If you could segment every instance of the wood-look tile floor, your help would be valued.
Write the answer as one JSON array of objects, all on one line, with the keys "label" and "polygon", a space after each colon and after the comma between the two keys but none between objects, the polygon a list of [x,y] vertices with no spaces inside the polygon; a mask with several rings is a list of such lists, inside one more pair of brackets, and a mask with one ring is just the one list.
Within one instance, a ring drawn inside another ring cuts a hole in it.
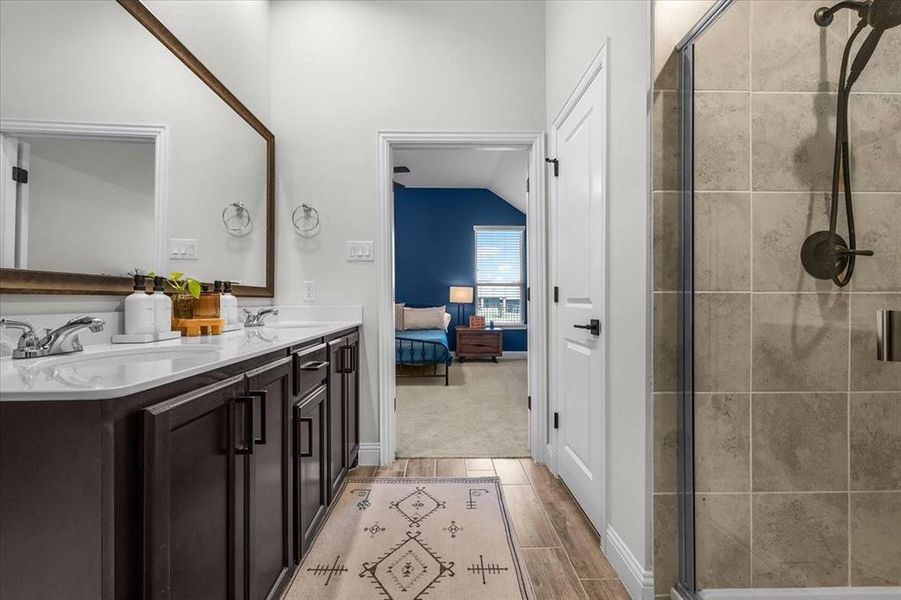
[{"label": "wood-look tile floor", "polygon": [[537,600],[629,600],[628,594],[601,550],[600,539],[566,488],[545,466],[534,463],[531,459],[447,458],[421,459],[400,459],[391,465],[379,467],[359,467],[351,471],[351,475],[359,476],[420,477],[498,476],[503,486],[505,498]]}]

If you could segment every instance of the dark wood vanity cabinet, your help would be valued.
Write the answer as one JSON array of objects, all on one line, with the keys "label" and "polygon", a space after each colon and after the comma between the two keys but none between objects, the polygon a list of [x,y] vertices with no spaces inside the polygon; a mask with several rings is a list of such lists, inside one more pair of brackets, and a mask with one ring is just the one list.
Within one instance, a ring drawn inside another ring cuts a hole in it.
[{"label": "dark wood vanity cabinet", "polygon": [[329,439],[328,455],[329,459],[329,486],[330,499],[334,498],[339,490],[348,469],[354,465],[358,457],[359,443],[358,415],[359,409],[359,379],[358,375],[359,349],[359,334],[355,332],[329,341]]},{"label": "dark wood vanity cabinet", "polygon": [[81,600],[224,598],[230,600],[271,600],[281,595],[323,521],[333,491],[332,467],[337,467],[337,485],[358,458],[358,333],[349,330],[283,350],[275,351],[124,397],[104,400],[0,402],[0,598],[69,598]]}]

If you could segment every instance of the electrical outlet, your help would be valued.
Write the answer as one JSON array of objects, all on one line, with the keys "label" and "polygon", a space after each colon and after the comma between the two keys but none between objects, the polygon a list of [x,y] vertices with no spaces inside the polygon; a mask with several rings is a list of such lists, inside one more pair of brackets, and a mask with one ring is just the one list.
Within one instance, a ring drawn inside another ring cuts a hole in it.
[{"label": "electrical outlet", "polygon": [[169,258],[175,260],[199,260],[199,239],[169,239]]},{"label": "electrical outlet", "polygon": [[374,261],[374,241],[346,241],[347,260],[350,262],[370,262]]},{"label": "electrical outlet", "polygon": [[303,302],[315,302],[316,298],[315,289],[315,281],[309,281],[307,280],[302,282],[303,298]]}]

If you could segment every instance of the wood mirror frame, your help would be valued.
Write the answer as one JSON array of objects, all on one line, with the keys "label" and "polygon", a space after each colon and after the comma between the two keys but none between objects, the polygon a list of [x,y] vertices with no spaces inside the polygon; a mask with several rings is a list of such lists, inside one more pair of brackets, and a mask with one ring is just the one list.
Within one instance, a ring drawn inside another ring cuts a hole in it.
[{"label": "wood mirror frame", "polygon": [[[266,286],[235,285],[232,289],[236,296],[270,298],[274,296],[274,261],[275,245],[274,232],[275,212],[274,189],[275,162],[274,134],[191,53],[139,0],[116,0],[119,4],[136,19],[247,123],[266,140]],[[0,272],[0,293],[5,294],[125,295],[132,293],[132,279],[128,277],[20,269],[2,268]]]}]

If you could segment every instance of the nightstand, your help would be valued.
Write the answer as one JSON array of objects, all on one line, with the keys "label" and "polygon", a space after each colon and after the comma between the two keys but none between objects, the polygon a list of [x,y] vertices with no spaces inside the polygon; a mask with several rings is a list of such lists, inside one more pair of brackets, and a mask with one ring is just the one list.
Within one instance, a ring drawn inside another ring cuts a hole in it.
[{"label": "nightstand", "polygon": [[503,330],[482,328],[456,327],[456,348],[455,357],[462,363],[468,358],[490,358],[496,363],[498,357],[502,356],[503,336]]}]

